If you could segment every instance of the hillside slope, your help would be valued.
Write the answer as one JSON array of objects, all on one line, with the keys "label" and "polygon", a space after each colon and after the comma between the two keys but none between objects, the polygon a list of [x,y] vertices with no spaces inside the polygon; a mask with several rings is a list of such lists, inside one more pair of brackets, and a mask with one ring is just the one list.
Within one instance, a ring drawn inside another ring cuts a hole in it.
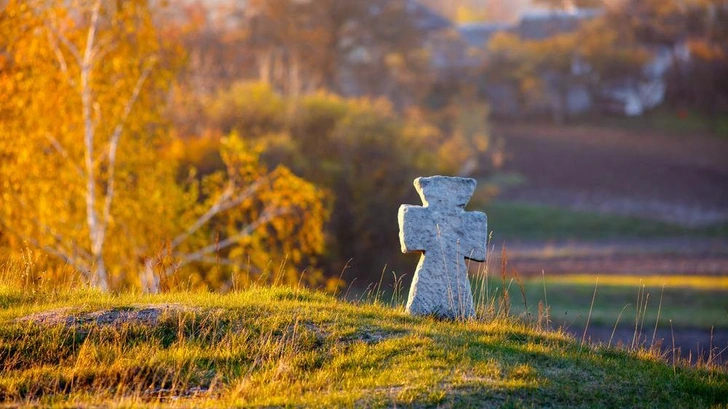
[{"label": "hillside slope", "polygon": [[90,406],[258,407],[263,406],[388,407],[401,406],[434,407],[728,407],[728,373],[671,365],[646,353],[632,353],[584,345],[562,333],[535,329],[510,318],[486,322],[442,322],[427,318],[412,318],[397,310],[374,303],[351,304],[320,293],[286,288],[259,288],[227,295],[207,294],[170,294],[158,296],[108,295],[86,292],[48,296],[25,295],[0,287],[0,403],[85,407]]}]

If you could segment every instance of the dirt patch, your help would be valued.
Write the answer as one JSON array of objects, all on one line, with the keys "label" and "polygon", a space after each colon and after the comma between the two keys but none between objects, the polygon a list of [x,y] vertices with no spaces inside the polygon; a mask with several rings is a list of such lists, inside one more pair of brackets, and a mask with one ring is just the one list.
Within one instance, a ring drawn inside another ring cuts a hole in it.
[{"label": "dirt patch", "polygon": [[710,257],[702,256],[668,255],[637,255],[633,256],[616,255],[610,256],[554,257],[546,259],[536,258],[509,258],[509,265],[513,266],[523,276],[540,275],[542,271],[548,274],[616,274],[633,275],[637,274],[646,275],[695,275],[722,276],[728,274],[728,257],[722,256],[714,256]]},{"label": "dirt patch", "polygon": [[379,328],[375,328],[367,326],[361,328],[353,335],[340,339],[340,342],[346,343],[359,342],[363,342],[367,344],[377,344],[386,340],[406,336],[409,331],[390,331]]},{"label": "dirt patch", "polygon": [[502,125],[494,127],[494,134],[506,141],[507,158],[503,171],[522,175],[526,183],[504,189],[498,198],[526,203],[556,206],[578,210],[649,218],[692,227],[728,222],[728,141],[694,135],[680,137],[585,127],[527,126]]},{"label": "dirt patch", "polygon": [[[699,135],[675,136],[580,126],[526,125],[500,124],[493,127],[494,136],[504,138],[508,155],[502,171],[522,176],[523,183],[504,187],[498,199],[533,205],[543,205],[604,214],[615,214],[656,220],[687,227],[705,227],[728,222],[728,141]],[[523,274],[557,273],[689,274],[728,275],[728,256],[726,238],[710,239],[681,237],[670,239],[640,240],[616,239],[611,242],[583,243],[520,243],[514,239],[507,243],[511,266]]]},{"label": "dirt patch", "polygon": [[[507,243],[507,251],[509,266],[516,269],[522,276],[541,275],[542,271],[548,274],[573,274],[676,275],[698,275],[719,276],[728,275],[728,239],[719,238],[711,239],[677,237],[662,239],[615,239],[595,241],[529,242],[511,241]],[[500,265],[500,252],[495,251],[490,256],[489,265],[492,269]]]},{"label": "dirt patch", "polygon": [[17,322],[28,322],[40,325],[55,326],[61,325],[69,327],[96,325],[97,326],[120,326],[130,323],[139,323],[149,325],[155,325],[164,314],[179,313],[194,310],[190,307],[177,304],[160,304],[158,305],[139,305],[107,309],[90,312],[79,312],[69,308],[64,308],[34,314],[16,319]]},{"label": "dirt patch", "polygon": [[204,387],[190,387],[192,388],[180,389],[160,388],[156,388],[145,391],[144,390],[143,397],[148,401],[174,402],[183,399],[191,399],[205,397],[209,398],[212,397],[210,388]]}]

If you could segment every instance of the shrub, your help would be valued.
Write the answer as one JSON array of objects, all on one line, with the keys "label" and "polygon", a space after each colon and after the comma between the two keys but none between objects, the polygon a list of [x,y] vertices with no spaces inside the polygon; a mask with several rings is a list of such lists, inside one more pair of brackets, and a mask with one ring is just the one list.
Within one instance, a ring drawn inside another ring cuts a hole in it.
[{"label": "shrub", "polygon": [[[227,107],[225,119],[210,118],[211,131],[204,139],[213,140],[215,136],[230,129],[238,129],[243,140],[258,147],[267,166],[285,165],[297,175],[331,192],[334,198],[331,218],[326,227],[325,271],[328,276],[337,277],[347,265],[351,270],[344,276],[350,280],[355,276],[364,281],[378,280],[386,264],[388,270],[412,271],[411,258],[403,258],[399,251],[396,216],[399,205],[405,203],[420,203],[411,182],[418,176],[436,174],[459,174],[477,169],[481,154],[488,148],[485,120],[488,111],[477,107],[466,110],[451,105],[445,113],[435,116],[439,123],[431,123],[424,112],[415,110],[402,114],[395,111],[391,103],[384,99],[349,99],[326,92],[314,93],[294,100],[281,98],[265,85],[244,83],[218,94],[219,99],[211,103],[210,112],[216,112],[229,101],[234,101],[234,107]],[[197,152],[189,157],[192,167],[206,166],[209,170],[211,156]],[[190,141],[189,146],[202,146],[206,143]],[[218,169],[224,165],[218,161]]]}]

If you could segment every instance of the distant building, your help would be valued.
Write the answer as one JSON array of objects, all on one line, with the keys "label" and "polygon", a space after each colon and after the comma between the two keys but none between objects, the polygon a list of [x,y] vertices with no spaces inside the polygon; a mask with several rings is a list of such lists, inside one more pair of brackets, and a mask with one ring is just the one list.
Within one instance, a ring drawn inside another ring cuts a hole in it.
[{"label": "distant building", "polygon": [[468,23],[457,26],[458,31],[463,40],[471,47],[485,49],[492,36],[500,32],[513,31],[514,25],[506,23]]},{"label": "distant building", "polygon": [[667,90],[666,76],[673,65],[675,56],[684,56],[681,58],[689,58],[681,45],[676,51],[666,45],[652,49],[653,58],[643,67],[640,78],[629,78],[618,82],[606,84],[598,97],[600,106],[605,111],[630,116],[639,116],[660,105],[664,101]]},{"label": "distant building", "polygon": [[591,20],[605,14],[601,9],[577,9],[572,11],[550,10],[531,12],[524,14],[518,24],[514,27],[513,31],[522,39],[527,40],[539,40],[548,38],[560,34],[572,32],[578,30],[581,24],[585,21]]},{"label": "distant building", "polygon": [[453,23],[449,20],[416,0],[406,0],[406,6],[408,13],[412,16],[417,28],[425,32],[430,32],[448,29],[453,27]]}]

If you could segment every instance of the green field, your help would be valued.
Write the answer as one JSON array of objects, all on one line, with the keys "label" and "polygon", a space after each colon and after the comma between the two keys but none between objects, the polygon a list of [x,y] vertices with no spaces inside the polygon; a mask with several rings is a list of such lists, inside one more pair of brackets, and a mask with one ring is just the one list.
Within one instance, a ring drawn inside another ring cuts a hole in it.
[{"label": "green field", "polygon": [[508,239],[533,240],[562,240],[575,239],[588,240],[626,238],[702,237],[728,237],[728,223],[701,228],[688,228],[662,222],[638,218],[575,211],[554,207],[496,201],[483,205],[476,205],[478,210],[482,210],[487,213],[489,221],[489,230],[493,231],[493,237],[496,242]]},{"label": "green field", "polygon": [[[674,328],[685,329],[728,329],[728,277],[664,276],[584,275],[561,275],[532,278],[523,281],[523,288],[514,278],[508,277],[506,282],[513,314],[537,316],[539,302],[548,307],[551,320],[558,325],[585,327],[588,316],[592,326],[607,326],[611,328],[615,325],[634,327],[636,319],[643,330],[651,333],[656,324],[660,328],[670,328],[671,323]],[[490,276],[487,291],[479,281],[475,285],[481,292],[488,291],[486,297],[502,297],[503,279]]]},{"label": "green field", "polygon": [[728,138],[728,116],[724,115],[713,118],[696,111],[686,111],[679,113],[672,109],[664,107],[648,112],[643,116],[630,117],[601,115],[578,118],[573,121],[572,125],[583,125],[610,128],[629,131],[636,133],[643,132],[656,132],[677,137],[691,137],[695,135],[706,135],[719,138]]},{"label": "green field", "polygon": [[[291,407],[595,407],[726,407],[728,403],[728,374],[723,370],[674,365],[645,350],[620,350],[583,344],[562,332],[542,329],[508,315],[489,315],[470,322],[451,322],[406,316],[402,309],[371,302],[349,303],[317,292],[288,288],[257,288],[225,295],[182,293],[148,296],[135,294],[109,295],[91,292],[22,293],[0,285],[0,400],[7,404],[67,407]],[[159,311],[155,319],[122,320],[123,314],[138,314]]]}]

